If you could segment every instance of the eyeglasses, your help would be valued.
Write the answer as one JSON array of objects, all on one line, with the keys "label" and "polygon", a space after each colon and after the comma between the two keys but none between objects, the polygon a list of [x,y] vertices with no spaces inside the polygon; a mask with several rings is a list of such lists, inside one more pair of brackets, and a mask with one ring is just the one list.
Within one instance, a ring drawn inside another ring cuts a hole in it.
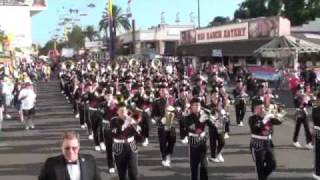
[{"label": "eyeglasses", "polygon": [[75,151],[79,149],[79,147],[71,147],[67,146],[69,147],[64,147],[64,150],[69,151],[70,150]]}]

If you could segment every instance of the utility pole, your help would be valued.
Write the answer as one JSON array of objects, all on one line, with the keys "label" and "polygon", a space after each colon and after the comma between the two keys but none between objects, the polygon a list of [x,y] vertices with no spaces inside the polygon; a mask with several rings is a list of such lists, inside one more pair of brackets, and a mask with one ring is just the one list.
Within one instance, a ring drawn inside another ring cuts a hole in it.
[{"label": "utility pole", "polygon": [[135,31],[135,19],[132,19],[132,54],[135,54],[136,48],[135,50],[136,46]]},{"label": "utility pole", "polygon": [[200,28],[200,0],[198,0],[198,28]]}]

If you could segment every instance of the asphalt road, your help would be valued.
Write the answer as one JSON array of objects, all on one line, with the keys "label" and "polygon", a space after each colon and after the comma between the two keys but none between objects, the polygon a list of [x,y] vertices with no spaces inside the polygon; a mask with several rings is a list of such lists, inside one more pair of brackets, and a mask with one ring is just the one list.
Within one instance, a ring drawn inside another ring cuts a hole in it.
[{"label": "asphalt road", "polygon": [[[57,82],[38,83],[38,92],[37,113],[34,121],[36,126],[35,130],[24,130],[23,126],[15,117],[9,120],[4,120],[4,129],[0,134],[0,180],[32,180],[37,179],[40,169],[46,158],[60,153],[59,141],[62,133],[68,130],[74,130],[80,132],[81,136],[81,152],[93,154],[97,160],[101,174],[103,180],[113,180],[118,179],[116,175],[111,175],[107,173],[107,168],[105,156],[105,152],[98,152],[94,151],[93,142],[87,138],[88,136],[87,131],[79,128],[79,120],[73,117],[71,106],[60,93]],[[289,119],[280,126],[275,127],[274,140],[277,163],[277,169],[270,177],[270,179],[279,180],[285,179],[298,180],[305,180],[312,179],[313,151],[305,149],[297,149],[292,146],[292,138],[294,126],[294,122],[291,117],[293,111],[289,109]],[[209,163],[209,179],[226,180],[233,180],[237,179],[248,180],[256,179],[255,170],[252,158],[249,152],[249,132],[246,120],[244,128],[235,126],[234,113],[232,110],[232,122],[230,139],[227,139],[223,154],[225,162],[218,164]],[[188,152],[188,146],[184,145],[177,141],[173,156],[172,167],[168,168],[162,167],[161,164],[158,141],[155,127],[152,127],[150,142],[148,147],[139,146],[139,180],[183,180],[190,179],[190,174]],[[281,92],[281,101],[292,101],[292,97],[289,96],[287,92]],[[302,128],[299,140],[302,144],[306,144]],[[17,116],[15,111],[11,110],[13,116]],[[246,116],[250,115],[249,111]]]}]

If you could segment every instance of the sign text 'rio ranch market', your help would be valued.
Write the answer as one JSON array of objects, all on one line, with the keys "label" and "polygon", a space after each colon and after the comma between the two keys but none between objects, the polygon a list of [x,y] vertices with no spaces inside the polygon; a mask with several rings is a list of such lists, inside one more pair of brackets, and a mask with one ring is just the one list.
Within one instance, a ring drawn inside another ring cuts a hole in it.
[{"label": "sign text 'rio ranch market'", "polygon": [[245,23],[236,24],[221,26],[197,30],[196,37],[196,43],[205,43],[214,42],[229,41],[240,40],[244,40],[248,39],[248,24],[247,22]]}]

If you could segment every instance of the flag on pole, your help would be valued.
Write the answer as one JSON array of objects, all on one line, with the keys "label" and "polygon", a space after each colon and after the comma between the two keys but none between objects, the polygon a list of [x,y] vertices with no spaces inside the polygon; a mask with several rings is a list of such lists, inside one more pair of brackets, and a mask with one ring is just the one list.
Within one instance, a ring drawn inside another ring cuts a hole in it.
[{"label": "flag on pole", "polygon": [[108,6],[109,16],[111,19],[112,15],[112,9],[113,3],[112,5],[112,0],[108,0]]}]

